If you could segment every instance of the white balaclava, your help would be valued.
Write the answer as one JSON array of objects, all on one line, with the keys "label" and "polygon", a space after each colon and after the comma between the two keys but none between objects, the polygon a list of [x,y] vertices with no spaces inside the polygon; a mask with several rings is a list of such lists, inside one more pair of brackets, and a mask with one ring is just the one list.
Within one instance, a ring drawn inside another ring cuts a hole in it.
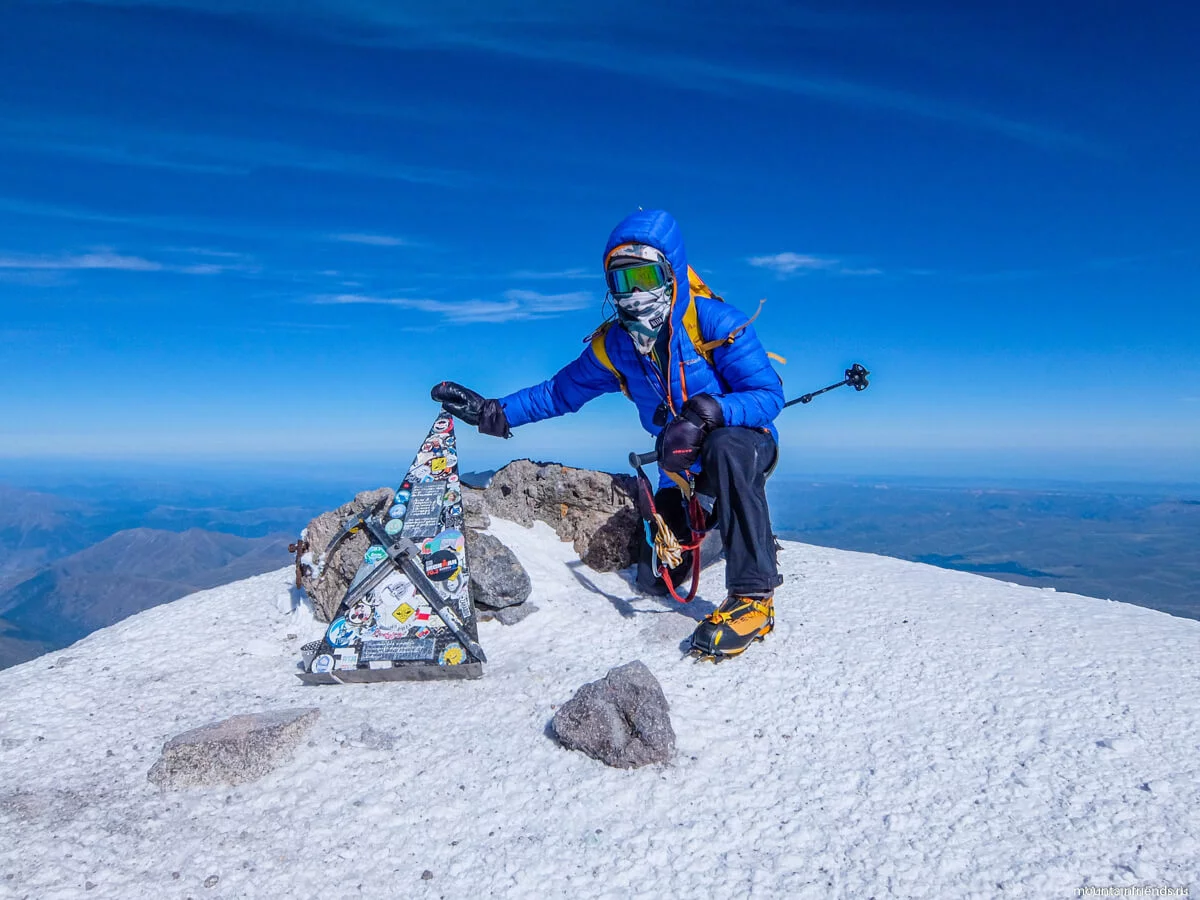
[{"label": "white balaclava", "polygon": [[[663,286],[651,291],[639,290],[627,295],[613,295],[620,324],[630,336],[638,352],[642,355],[649,355],[653,349],[661,329],[669,316],[671,296],[673,285],[669,282]],[[608,266],[610,270],[632,265],[643,265],[648,262],[658,262],[670,277],[671,271],[668,261],[658,250],[647,245],[634,244],[618,250],[610,259]]]}]

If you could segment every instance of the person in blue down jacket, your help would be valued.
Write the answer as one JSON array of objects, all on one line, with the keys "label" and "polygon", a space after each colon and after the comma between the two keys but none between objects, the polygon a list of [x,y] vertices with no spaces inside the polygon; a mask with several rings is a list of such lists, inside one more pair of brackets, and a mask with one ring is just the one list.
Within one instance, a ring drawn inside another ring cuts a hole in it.
[{"label": "person in blue down jacket", "polygon": [[[489,435],[509,437],[511,428],[576,411],[600,394],[623,390],[636,405],[644,429],[655,436],[662,485],[655,498],[658,509],[677,535],[688,535],[684,496],[667,473],[692,473],[697,492],[714,498],[713,511],[725,547],[727,599],[695,629],[691,647],[705,656],[734,657],[774,628],[773,592],[782,581],[777,571],[776,550],[765,492],[765,481],[777,458],[777,434],[773,422],[785,403],[781,382],[747,317],[733,306],[693,290],[680,228],[668,212],[651,210],[632,213],[613,230],[604,251],[604,269],[620,326],[600,330],[582,354],[547,381],[498,399],[488,399],[450,381],[435,386],[431,394],[449,412]],[[687,559],[674,570],[676,584],[690,566]]]}]

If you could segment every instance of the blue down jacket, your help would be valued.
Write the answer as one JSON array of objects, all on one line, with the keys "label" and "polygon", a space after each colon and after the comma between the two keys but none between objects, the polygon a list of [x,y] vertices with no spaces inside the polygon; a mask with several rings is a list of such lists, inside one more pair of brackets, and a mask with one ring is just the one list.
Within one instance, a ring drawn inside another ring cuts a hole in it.
[{"label": "blue down jacket", "polygon": [[[727,303],[691,294],[688,281],[688,264],[680,230],[674,218],[666,211],[650,210],[633,213],[621,222],[610,235],[604,255],[606,261],[617,246],[637,242],[655,247],[667,258],[673,271],[675,292],[671,305],[668,374],[666,385],[655,363],[637,353],[631,338],[619,325],[608,329],[604,346],[611,362],[622,373],[645,430],[656,437],[662,428],[653,422],[655,411],[665,400],[672,414],[677,416],[688,396],[706,392],[720,401],[726,426],[745,426],[767,430],[778,440],[773,423],[785,401],[780,380],[751,324],[738,334],[732,343],[715,348],[711,367],[696,349],[684,328],[683,316],[688,304],[695,303],[700,332],[705,341],[722,339],[746,323],[747,316]],[[600,363],[589,343],[581,355],[548,380],[500,398],[509,424],[513,427],[574,412],[599,395],[621,390],[617,377]]]}]

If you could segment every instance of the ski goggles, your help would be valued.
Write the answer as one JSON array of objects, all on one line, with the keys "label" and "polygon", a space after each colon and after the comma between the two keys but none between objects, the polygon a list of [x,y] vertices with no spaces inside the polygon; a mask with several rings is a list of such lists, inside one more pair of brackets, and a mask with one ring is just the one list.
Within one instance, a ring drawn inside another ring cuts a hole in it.
[{"label": "ski goggles", "polygon": [[657,263],[650,263],[607,270],[606,275],[609,289],[614,296],[631,294],[636,291],[649,292],[655,291],[666,286],[670,280],[664,266]]}]

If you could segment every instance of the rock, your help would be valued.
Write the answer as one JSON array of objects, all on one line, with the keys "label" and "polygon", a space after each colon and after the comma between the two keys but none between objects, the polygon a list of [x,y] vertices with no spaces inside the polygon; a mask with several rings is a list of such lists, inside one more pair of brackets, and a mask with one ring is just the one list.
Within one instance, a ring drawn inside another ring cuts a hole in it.
[{"label": "rock", "polygon": [[331,621],[370,544],[370,539],[362,533],[351,536],[342,543],[331,559],[327,559],[318,578],[317,563],[334,537],[340,532],[349,516],[389,506],[394,493],[392,489],[385,487],[357,494],[354,500],[313,519],[305,530],[303,539],[307,544],[308,563],[302,566],[300,583],[313,602],[314,609],[321,620],[327,622]]},{"label": "rock", "polygon": [[427,881],[433,879],[433,874],[431,870],[425,869],[421,875],[421,879]]},{"label": "rock", "polygon": [[519,605],[494,610],[490,609],[479,608],[479,621],[488,621],[495,620],[506,626],[518,624],[540,608],[535,604],[526,602]]},{"label": "rock", "polygon": [[636,480],[633,476],[612,474],[568,467],[555,463],[537,463],[526,459],[512,462],[496,473],[483,495],[487,513],[531,526],[536,519],[551,525],[562,540],[572,541],[582,561],[596,571],[618,571],[635,563],[641,537],[639,520],[634,503]]},{"label": "rock", "polygon": [[634,661],[610,670],[604,678],[584,685],[553,715],[552,728],[560,743],[566,748],[578,750],[613,767],[632,768],[667,761],[675,754],[675,734],[669,717],[669,706],[658,681],[642,662]]},{"label": "rock", "polygon": [[465,527],[480,530],[490,527],[490,518],[486,510],[484,490],[470,487],[463,482],[459,482],[463,485],[461,493]]},{"label": "rock", "polygon": [[464,530],[470,570],[469,584],[472,598],[477,606],[495,609],[515,606],[524,602],[531,594],[531,583],[528,575],[512,551],[494,536],[468,528]]},{"label": "rock", "polygon": [[270,772],[286,761],[307,730],[320,714],[316,707],[280,710],[232,717],[178,735],[165,743],[161,756],[148,773],[148,780],[166,789],[222,784],[235,785],[255,780]]}]

